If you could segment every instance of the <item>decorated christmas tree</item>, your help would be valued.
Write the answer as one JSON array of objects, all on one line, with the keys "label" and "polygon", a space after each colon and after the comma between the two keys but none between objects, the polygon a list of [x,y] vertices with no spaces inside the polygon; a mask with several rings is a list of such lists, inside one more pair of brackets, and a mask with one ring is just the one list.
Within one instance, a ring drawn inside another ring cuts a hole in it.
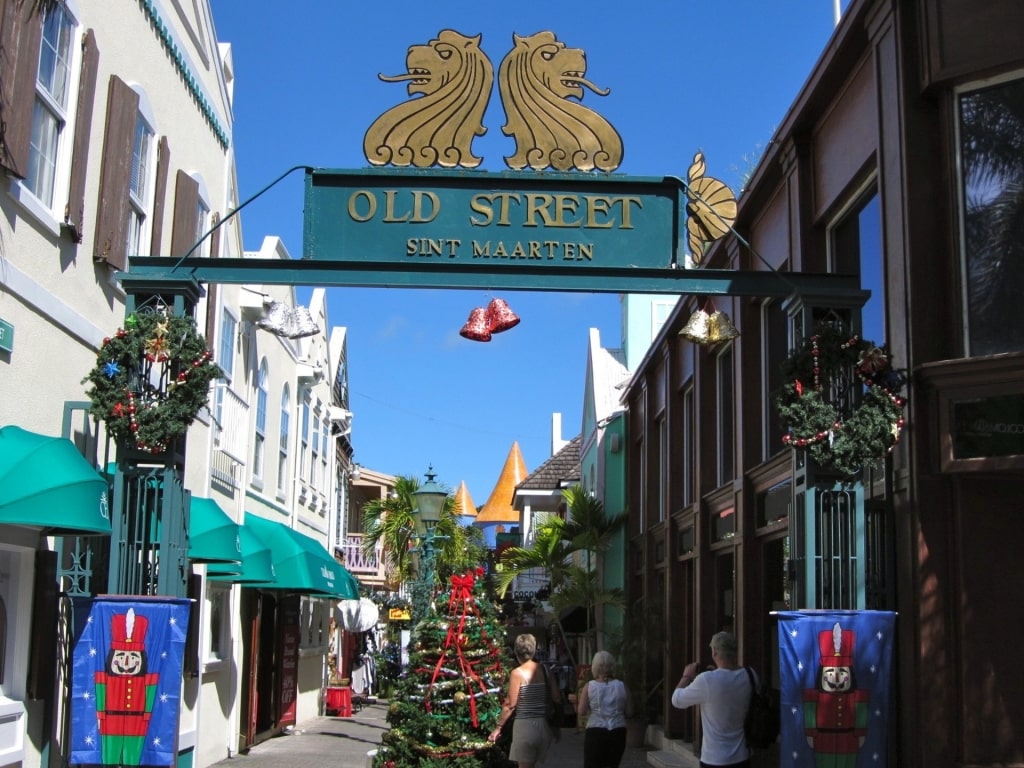
[{"label": "decorated christmas tree", "polygon": [[374,759],[374,768],[502,768],[507,765],[507,737],[495,745],[486,738],[495,727],[511,664],[505,644],[505,632],[497,617],[494,605],[485,595],[483,568],[473,572],[452,576],[445,590],[435,595],[432,607],[413,629],[407,674],[398,684],[389,705],[387,720],[390,726]]}]

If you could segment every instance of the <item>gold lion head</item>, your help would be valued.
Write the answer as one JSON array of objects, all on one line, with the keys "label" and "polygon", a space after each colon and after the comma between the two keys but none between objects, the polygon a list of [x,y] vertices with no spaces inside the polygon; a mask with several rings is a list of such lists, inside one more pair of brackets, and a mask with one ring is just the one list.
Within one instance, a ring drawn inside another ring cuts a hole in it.
[{"label": "gold lion head", "polygon": [[471,152],[473,138],[485,134],[482,118],[488,102],[493,81],[493,65],[480,49],[481,35],[469,37],[453,30],[442,30],[436,38],[425,44],[411,46],[406,57],[406,73],[393,76],[378,75],[385,82],[408,81],[407,91],[411,99],[388,110],[376,119],[364,136],[364,155],[372,165],[467,167],[477,167],[482,160]]},{"label": "gold lion head", "polygon": [[623,153],[622,138],[605,118],[572,99],[582,99],[586,88],[599,95],[607,95],[610,91],[601,89],[586,79],[586,57],[582,49],[568,48],[548,30],[528,36],[513,35],[514,46],[501,63],[499,71],[499,87],[507,121],[502,131],[516,140],[516,153],[504,159],[510,168],[541,170],[551,167],[561,171],[570,169],[612,171],[621,164]]}]

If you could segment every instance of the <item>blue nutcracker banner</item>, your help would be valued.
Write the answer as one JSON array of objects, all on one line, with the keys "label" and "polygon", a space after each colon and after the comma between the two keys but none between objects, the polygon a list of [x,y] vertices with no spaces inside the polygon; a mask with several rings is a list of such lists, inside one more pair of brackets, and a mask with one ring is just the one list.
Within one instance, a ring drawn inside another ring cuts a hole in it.
[{"label": "blue nutcracker banner", "polygon": [[781,755],[783,765],[796,768],[885,768],[887,761],[888,719],[892,700],[891,665],[896,614],[882,611],[797,611],[777,613],[778,619],[781,689]]},{"label": "blue nutcracker banner", "polygon": [[103,596],[76,606],[88,610],[72,651],[71,764],[173,766],[176,761],[182,671],[190,604],[189,599]]}]

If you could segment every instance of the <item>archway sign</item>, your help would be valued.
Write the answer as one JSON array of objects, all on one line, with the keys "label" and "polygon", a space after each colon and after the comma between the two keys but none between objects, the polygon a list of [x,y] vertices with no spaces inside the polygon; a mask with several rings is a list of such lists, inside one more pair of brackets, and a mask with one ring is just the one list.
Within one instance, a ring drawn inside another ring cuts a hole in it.
[{"label": "archway sign", "polygon": [[509,172],[475,171],[483,159],[472,154],[473,139],[486,131],[483,121],[494,78],[494,66],[479,46],[480,38],[445,29],[427,44],[410,46],[404,74],[379,77],[386,82],[406,81],[409,98],[379,116],[364,135],[364,154],[371,167],[361,170],[306,168],[303,258],[289,261],[191,258],[131,257],[126,282],[181,281],[346,286],[783,296],[797,293],[822,297],[847,295],[860,289],[853,276],[704,269],[700,263],[707,246],[733,229],[737,201],[725,184],[705,174],[704,157],[698,152],[685,178],[612,175],[624,155],[621,136],[605,118],[581,103],[585,88],[602,97],[608,93],[586,79],[586,54],[559,41],[551,31],[518,37],[497,70],[499,90],[507,121],[501,131],[515,140],[515,153],[505,158]]}]

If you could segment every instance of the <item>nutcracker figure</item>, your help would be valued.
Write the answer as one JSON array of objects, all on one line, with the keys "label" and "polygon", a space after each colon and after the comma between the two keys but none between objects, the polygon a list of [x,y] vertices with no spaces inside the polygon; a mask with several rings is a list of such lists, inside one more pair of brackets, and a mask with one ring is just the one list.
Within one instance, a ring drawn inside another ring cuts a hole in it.
[{"label": "nutcracker figure", "polygon": [[95,673],[96,712],[99,726],[102,760],[103,764],[139,765],[153,709],[159,675],[147,672],[147,660],[145,642],[148,620],[143,616],[137,616],[132,607],[125,614],[114,614],[111,620],[111,642],[104,669]]},{"label": "nutcracker figure", "polygon": [[819,768],[854,768],[858,751],[864,742],[867,731],[869,692],[857,689],[853,671],[855,632],[844,630],[837,621],[831,630],[820,632],[818,638],[821,666],[817,688],[803,691],[804,729],[808,745],[814,750],[816,763]]}]

